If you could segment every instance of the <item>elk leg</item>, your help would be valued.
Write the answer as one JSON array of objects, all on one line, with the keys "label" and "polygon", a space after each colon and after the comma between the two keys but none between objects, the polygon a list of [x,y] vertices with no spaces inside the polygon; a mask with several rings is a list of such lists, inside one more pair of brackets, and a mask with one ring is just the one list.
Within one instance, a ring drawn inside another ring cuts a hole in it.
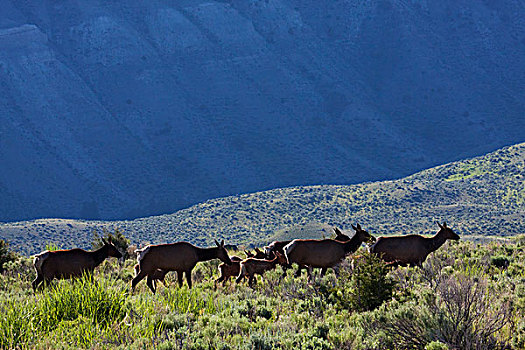
[{"label": "elk leg", "polygon": [[191,270],[187,270],[186,272],[185,270],[186,279],[188,286],[191,290],[192,286],[191,273]]},{"label": "elk leg", "polygon": [[147,285],[153,293],[154,294],[156,293],[156,289],[155,286],[154,281],[151,276],[152,275],[148,275],[147,277],[147,281],[146,283]]},{"label": "elk leg", "polygon": [[322,268],[321,271],[321,275],[320,273],[321,277],[324,277],[327,271],[327,268]]},{"label": "elk leg", "polygon": [[281,266],[281,267],[283,271],[282,275],[280,276],[279,281],[280,281],[284,278],[286,277],[287,273],[288,267],[284,265]]},{"label": "elk leg", "polygon": [[295,274],[295,277],[300,277],[301,275],[302,270],[301,272],[302,266],[300,265],[298,265],[298,268]]},{"label": "elk leg", "polygon": [[132,293],[134,291],[136,286],[143,278],[147,276],[147,275],[142,269],[138,274],[138,275],[134,277],[131,284],[132,289]]},{"label": "elk leg", "polygon": [[166,288],[168,288],[168,284],[165,279],[166,278],[163,278],[160,280]]},{"label": "elk leg", "polygon": [[253,282],[255,279],[255,275],[253,275],[249,277],[249,286],[253,288]]},{"label": "elk leg", "polygon": [[337,266],[332,267],[336,276],[339,277],[340,270],[340,266],[339,265],[335,265]]},{"label": "elk leg", "polygon": [[183,271],[177,271],[177,276],[179,288],[181,288],[183,284]]},{"label": "elk leg", "polygon": [[307,266],[308,280],[308,281],[312,281],[312,270],[313,270],[312,266]]},{"label": "elk leg", "polygon": [[36,279],[32,282],[32,286],[35,291],[36,291],[37,287],[44,281],[44,277],[42,275],[38,274],[37,275]]},{"label": "elk leg", "polygon": [[215,285],[216,287],[217,283],[222,282],[223,287],[225,282],[225,277],[223,276],[221,276],[215,280]]}]

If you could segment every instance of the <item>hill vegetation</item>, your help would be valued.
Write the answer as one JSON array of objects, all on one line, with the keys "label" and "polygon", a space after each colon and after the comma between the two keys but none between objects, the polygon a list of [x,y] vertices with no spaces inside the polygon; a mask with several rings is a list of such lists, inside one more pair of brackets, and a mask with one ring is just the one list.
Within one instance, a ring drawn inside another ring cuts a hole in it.
[{"label": "hill vegetation", "polygon": [[9,241],[14,249],[29,254],[41,251],[47,242],[54,242],[64,248],[90,246],[94,230],[101,234],[103,229],[112,232],[118,228],[135,244],[170,242],[185,240],[203,246],[212,244],[214,239],[223,239],[232,244],[263,244],[278,238],[318,237],[331,235],[330,226],[335,225],[348,229],[352,223],[358,222],[373,235],[412,233],[430,234],[437,231],[436,221],[445,221],[464,238],[478,240],[509,237],[525,232],[525,144],[521,143],[483,156],[452,163],[429,169],[399,180],[368,183],[345,186],[322,185],[284,188],[211,200],[171,214],[138,219],[131,221],[83,221],[56,219],[46,219],[24,222],[0,224],[0,236]]},{"label": "hill vegetation", "polygon": [[57,5],[55,0],[26,1],[0,0],[0,221],[16,221],[47,217],[116,220],[171,213],[211,198],[303,184],[350,184],[403,177],[432,166],[482,154],[525,139],[524,8],[522,0],[418,1],[396,0],[366,1],[330,0],[244,0],[112,1],[86,0]]}]

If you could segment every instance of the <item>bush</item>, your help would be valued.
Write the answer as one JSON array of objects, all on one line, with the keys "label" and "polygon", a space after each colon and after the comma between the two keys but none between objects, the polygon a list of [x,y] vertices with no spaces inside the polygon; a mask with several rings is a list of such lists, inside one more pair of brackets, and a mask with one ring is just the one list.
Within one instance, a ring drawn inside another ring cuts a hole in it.
[{"label": "bush", "polygon": [[508,345],[500,333],[506,326],[511,324],[512,315],[509,303],[505,301],[504,295],[498,294],[489,288],[485,280],[460,274],[443,278],[433,290],[422,288],[414,300],[404,303],[395,302],[380,310],[375,316],[371,334],[382,332],[389,335],[388,341],[392,347],[402,349],[425,349],[432,344],[433,348],[439,345],[431,343],[440,342],[452,349],[472,349],[481,350],[506,349]]},{"label": "bush", "polygon": [[130,240],[126,237],[124,235],[117,227],[113,233],[108,232],[104,229],[102,237],[99,237],[96,232],[93,232],[94,239],[93,240],[92,245],[95,250],[103,246],[103,242],[102,239],[105,239],[107,241],[111,240],[113,244],[123,255],[124,260],[131,258],[128,248],[130,244]]},{"label": "bush", "polygon": [[364,254],[357,262],[351,278],[349,296],[350,307],[354,310],[359,311],[366,311],[373,310],[392,298],[393,293],[396,283],[392,278],[388,276],[390,269],[380,258],[370,254]]},{"label": "bush", "polygon": [[9,244],[6,240],[0,239],[0,273],[4,271],[4,266],[5,264],[15,260],[16,258],[16,254],[9,249]]},{"label": "bush", "polygon": [[127,310],[124,286],[116,288],[107,280],[93,282],[89,276],[87,276],[71,281],[60,281],[56,284],[43,291],[36,310],[37,316],[39,320],[39,327],[46,331],[54,329],[63,321],[70,321],[82,316],[88,319],[94,324],[99,324],[106,326],[116,321],[120,321],[125,317]]},{"label": "bush", "polygon": [[448,346],[438,341],[434,341],[426,345],[424,350],[449,350]]},{"label": "bush", "polygon": [[507,268],[509,265],[511,261],[510,260],[507,256],[502,255],[498,255],[491,258],[491,264],[499,268]]}]

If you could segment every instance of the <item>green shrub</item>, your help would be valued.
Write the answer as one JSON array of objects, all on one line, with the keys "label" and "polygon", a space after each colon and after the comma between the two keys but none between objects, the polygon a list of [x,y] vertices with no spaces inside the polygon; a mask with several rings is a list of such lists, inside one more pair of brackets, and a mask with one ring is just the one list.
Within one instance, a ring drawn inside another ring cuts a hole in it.
[{"label": "green shrub", "polygon": [[0,320],[0,348],[5,349],[10,349],[19,347],[22,344],[26,344],[31,341],[34,335],[34,329],[33,325],[35,317],[35,314],[28,300],[19,300],[11,298],[8,298],[0,302],[0,311],[1,315]]},{"label": "green shrub", "polygon": [[432,341],[432,342],[426,345],[424,350],[449,350],[448,346],[438,341]]},{"label": "green shrub", "polygon": [[382,260],[375,256],[370,254],[364,254],[357,262],[351,278],[349,289],[349,301],[351,309],[358,311],[366,311],[373,310],[392,298],[393,293],[396,283],[392,278],[388,276],[390,269]]},{"label": "green shrub", "polygon": [[4,271],[4,266],[5,264],[15,260],[16,258],[16,254],[9,249],[9,244],[6,240],[0,239],[0,273]]},{"label": "green shrub", "polygon": [[45,250],[52,251],[54,251],[62,249],[59,245],[53,242],[49,242],[45,244]]},{"label": "green shrub", "polygon": [[272,350],[277,343],[275,339],[271,336],[259,333],[255,333],[250,335],[249,341],[251,346],[251,349],[258,350]]},{"label": "green shrub", "polygon": [[503,255],[499,255],[491,258],[491,264],[499,268],[504,268],[508,267],[511,261],[508,256]]},{"label": "green shrub", "polygon": [[122,287],[115,287],[111,285],[109,281],[104,279],[100,281],[93,282],[89,276],[87,276],[72,281],[60,281],[56,284],[51,286],[42,292],[39,302],[35,311],[39,321],[38,326],[42,329],[47,331],[55,328],[63,321],[69,321],[74,320],[82,316],[89,320],[94,324],[100,324],[106,327],[116,321],[121,321],[126,315],[127,310],[126,299],[126,290]]},{"label": "green shrub", "polygon": [[116,228],[114,233],[107,232],[104,228],[102,237],[99,237],[95,230],[93,233],[93,240],[92,245],[95,250],[103,246],[103,242],[102,239],[105,239],[107,241],[111,240],[113,244],[123,255],[123,259],[127,259],[130,258],[129,251],[128,253],[128,248],[130,244],[130,240],[122,233],[119,228]]}]

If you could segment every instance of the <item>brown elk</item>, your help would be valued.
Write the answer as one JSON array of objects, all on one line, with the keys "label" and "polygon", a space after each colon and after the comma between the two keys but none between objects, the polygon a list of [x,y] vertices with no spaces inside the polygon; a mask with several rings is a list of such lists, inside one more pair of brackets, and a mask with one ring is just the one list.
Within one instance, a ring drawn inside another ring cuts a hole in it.
[{"label": "brown elk", "polygon": [[312,277],[312,268],[322,268],[324,269],[333,267],[338,264],[348,255],[356,251],[363,242],[375,241],[374,237],[364,230],[357,223],[357,226],[352,225],[356,233],[350,240],[343,242],[330,239],[319,240],[307,239],[302,239],[294,240],[284,248],[288,264],[297,263],[299,267],[298,273],[300,274],[301,268],[307,268],[310,281]]},{"label": "brown elk", "polygon": [[254,249],[255,253],[253,253],[249,251],[244,251],[247,257],[247,258],[264,259],[266,258],[266,254],[257,248]]},{"label": "brown elk", "polygon": [[[342,233],[339,228],[338,228],[334,226],[332,229],[336,235],[337,236],[333,239],[340,242],[346,242],[350,240],[350,237]],[[326,274],[327,270],[327,268],[326,267],[321,269],[321,276],[323,276]],[[301,266],[299,266],[297,271],[295,275],[296,277],[300,276],[301,272]]]},{"label": "brown elk", "polygon": [[[167,282],[166,284],[165,278],[166,274],[170,271],[158,269],[152,273],[148,276],[149,280],[150,278],[153,285],[154,289],[156,289],[156,281],[159,281],[163,283],[165,287],[168,287]],[[138,275],[139,271],[139,264],[136,264],[134,267],[135,272],[135,276]]]},{"label": "brown elk", "polygon": [[[222,282],[222,286],[232,277],[237,277],[240,271],[240,263],[243,259],[236,256],[231,256],[232,264],[228,265],[221,263],[218,267],[220,274],[219,278],[215,280],[215,286],[218,282]],[[257,248],[255,248],[255,254],[248,251],[244,251],[247,257],[248,258],[263,259],[265,258],[265,254]]]},{"label": "brown elk", "polygon": [[[166,284],[165,278],[166,274],[170,271],[158,269],[148,275],[147,279],[150,280],[149,284],[152,284],[154,289],[156,290],[156,281],[159,281],[163,283],[165,287],[168,287],[167,282]],[[136,249],[133,251],[135,254],[137,258],[137,263],[139,259],[139,258],[143,252],[150,246],[147,246],[140,249]],[[134,267],[135,272],[135,276],[137,276],[139,272],[139,265],[138,262]]]},{"label": "brown elk", "polygon": [[380,237],[375,244],[370,247],[370,252],[379,256],[386,262],[393,265],[413,265],[421,266],[431,252],[435,251],[445,243],[447,239],[456,240],[461,239],[452,229],[448,228],[445,222],[441,225],[438,221],[438,224],[440,229],[437,234],[432,237],[425,237],[413,234],[411,235],[388,237]]},{"label": "brown elk", "polygon": [[274,253],[277,252],[281,253],[281,255],[285,255],[284,254],[283,248],[290,243],[291,243],[291,240],[287,240],[285,241],[274,241],[267,246],[264,247],[264,252],[266,256],[266,259],[272,259],[275,257]]},{"label": "brown elk", "polygon": [[230,278],[238,275],[240,271],[240,263],[243,259],[239,257],[235,256],[232,256],[231,259],[232,262],[231,265],[226,265],[225,263],[221,263],[218,267],[220,274],[220,275],[215,281],[215,285],[216,287],[217,283],[222,282],[223,287],[225,284]]},{"label": "brown elk", "polygon": [[179,286],[183,285],[183,272],[186,276],[186,280],[189,288],[192,288],[191,273],[192,270],[198,262],[205,261],[217,258],[229,265],[232,263],[224,246],[224,240],[220,244],[216,241],[217,247],[207,248],[199,248],[187,242],[181,242],[169,244],[150,245],[141,251],[138,258],[138,264],[137,275],[132,279],[132,292],[138,283],[147,276],[147,284],[151,291],[155,293],[155,287],[153,284],[153,275],[157,270],[170,271],[176,271],[178,279]]},{"label": "brown elk", "polygon": [[[274,241],[267,246],[264,247],[264,253],[266,254],[266,258],[268,259],[272,259],[274,258],[274,254],[272,254],[276,251],[282,254],[283,255],[285,255],[283,248],[287,245],[293,241],[290,240],[286,240],[288,241]],[[332,227],[333,230],[336,235],[335,240],[343,242],[350,240],[350,237],[349,237],[341,232],[337,227]]]},{"label": "brown elk", "polygon": [[89,274],[107,258],[110,257],[121,258],[122,255],[109,239],[107,242],[102,238],[104,245],[100,248],[94,251],[87,251],[78,248],[67,250],[45,251],[35,256],[33,262],[37,275],[36,279],[31,283],[35,291],[39,285],[44,282],[47,284],[55,278],[60,279],[66,279],[78,277],[84,274]]},{"label": "brown elk", "polygon": [[283,266],[287,264],[286,258],[278,252],[274,252],[275,256],[273,260],[262,259],[248,258],[240,262],[240,271],[238,276],[236,280],[237,283],[241,282],[244,277],[248,277],[249,281],[249,285],[252,286],[256,273],[262,276],[265,272],[273,269],[279,264]]}]

